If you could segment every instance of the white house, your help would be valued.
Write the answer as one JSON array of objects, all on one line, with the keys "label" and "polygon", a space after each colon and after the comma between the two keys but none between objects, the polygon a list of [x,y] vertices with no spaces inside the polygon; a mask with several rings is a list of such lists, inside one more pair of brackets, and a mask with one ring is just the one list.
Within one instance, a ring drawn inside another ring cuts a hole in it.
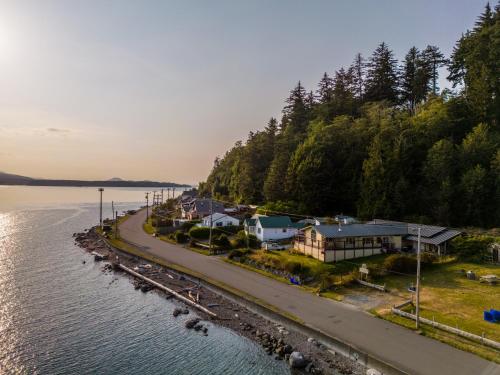
[{"label": "white house", "polygon": [[202,219],[201,226],[208,227],[210,227],[211,220],[212,222],[212,227],[236,226],[240,224],[239,220],[226,214],[220,213],[215,213],[207,216]]},{"label": "white house", "polygon": [[298,232],[298,228],[302,226],[301,224],[297,224],[293,223],[288,216],[260,216],[255,218],[255,231],[253,234],[261,241],[279,240],[293,238]]}]

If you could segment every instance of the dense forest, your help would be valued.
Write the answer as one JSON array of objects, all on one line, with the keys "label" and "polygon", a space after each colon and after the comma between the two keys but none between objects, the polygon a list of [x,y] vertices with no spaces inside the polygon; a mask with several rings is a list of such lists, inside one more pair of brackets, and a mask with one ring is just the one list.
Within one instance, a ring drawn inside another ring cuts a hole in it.
[{"label": "dense forest", "polygon": [[[398,62],[388,45],[382,42],[366,60],[360,53],[356,55],[351,66],[339,69],[332,76],[325,72],[315,91],[307,91],[299,81],[286,100],[280,122],[272,117],[263,131],[250,132],[247,142],[238,142],[221,158],[216,159],[212,170],[206,181],[200,184],[201,191],[207,194],[213,193],[219,199],[251,204],[264,204],[274,210],[314,215],[352,214],[365,219],[376,217],[460,226],[500,227],[500,70],[500,3],[493,10],[488,4],[472,30],[465,32],[456,43],[451,56],[445,57],[437,46],[430,45],[420,50],[415,47],[410,48],[403,61]],[[452,89],[439,90],[438,84],[439,72],[445,70]]]}]

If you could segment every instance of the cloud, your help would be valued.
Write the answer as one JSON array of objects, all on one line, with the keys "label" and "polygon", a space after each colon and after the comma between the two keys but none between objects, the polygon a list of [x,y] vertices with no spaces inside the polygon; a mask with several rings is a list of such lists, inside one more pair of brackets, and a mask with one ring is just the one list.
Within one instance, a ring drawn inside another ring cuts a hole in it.
[{"label": "cloud", "polygon": [[46,130],[51,133],[68,133],[71,131],[68,129],[59,128],[51,127],[50,127],[46,129]]}]

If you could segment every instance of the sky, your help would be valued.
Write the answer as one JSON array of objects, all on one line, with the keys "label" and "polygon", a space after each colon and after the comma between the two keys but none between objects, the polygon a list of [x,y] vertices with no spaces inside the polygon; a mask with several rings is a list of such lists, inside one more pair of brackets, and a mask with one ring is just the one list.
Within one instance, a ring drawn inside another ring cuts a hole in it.
[{"label": "sky", "polygon": [[[430,44],[437,45],[448,56],[461,34],[472,27],[486,4],[480,0],[350,0],[300,1],[292,0],[212,1],[44,0],[0,0],[0,171],[35,177],[78,179],[108,179],[114,177],[140,180],[144,179],[194,184],[206,178],[216,156],[222,155],[238,140],[246,138],[249,131],[261,130],[271,116],[280,117],[284,99],[299,80],[310,90],[314,90],[322,74],[349,65],[358,51],[367,58],[381,41],[386,41],[400,60],[413,44],[421,49]],[[441,88],[447,84],[442,73]]]}]

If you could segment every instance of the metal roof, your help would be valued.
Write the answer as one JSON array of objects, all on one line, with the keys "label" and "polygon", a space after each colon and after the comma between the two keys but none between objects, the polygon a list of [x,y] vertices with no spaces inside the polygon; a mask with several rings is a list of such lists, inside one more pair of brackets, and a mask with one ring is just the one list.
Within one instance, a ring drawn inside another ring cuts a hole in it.
[{"label": "metal roof", "polygon": [[262,216],[255,219],[260,222],[260,225],[264,228],[283,228],[292,227],[292,223],[291,219],[287,216]]},{"label": "metal roof", "polygon": [[367,224],[372,225],[406,225],[408,229],[408,236],[404,238],[407,240],[416,241],[418,240],[418,228],[421,228],[421,241],[424,243],[438,245],[455,237],[461,234],[461,232],[456,230],[452,230],[445,227],[419,224],[413,223],[407,223],[396,221],[387,220],[379,219],[375,219]]},{"label": "metal roof", "polygon": [[311,227],[325,237],[330,238],[357,237],[387,236],[398,235],[402,236],[408,234],[406,226],[400,225],[391,225],[357,224],[350,224],[346,225],[320,225]]},{"label": "metal roof", "polygon": [[[421,236],[421,242],[429,244],[438,245],[455,237],[456,237],[461,234],[461,232],[456,230],[450,230],[446,229],[442,232],[435,236],[430,238]],[[409,235],[404,239],[417,242],[418,240],[418,235]]]},{"label": "metal roof", "polygon": [[256,219],[248,218],[246,220],[245,218],[244,225],[251,226],[255,226],[256,224]]}]

